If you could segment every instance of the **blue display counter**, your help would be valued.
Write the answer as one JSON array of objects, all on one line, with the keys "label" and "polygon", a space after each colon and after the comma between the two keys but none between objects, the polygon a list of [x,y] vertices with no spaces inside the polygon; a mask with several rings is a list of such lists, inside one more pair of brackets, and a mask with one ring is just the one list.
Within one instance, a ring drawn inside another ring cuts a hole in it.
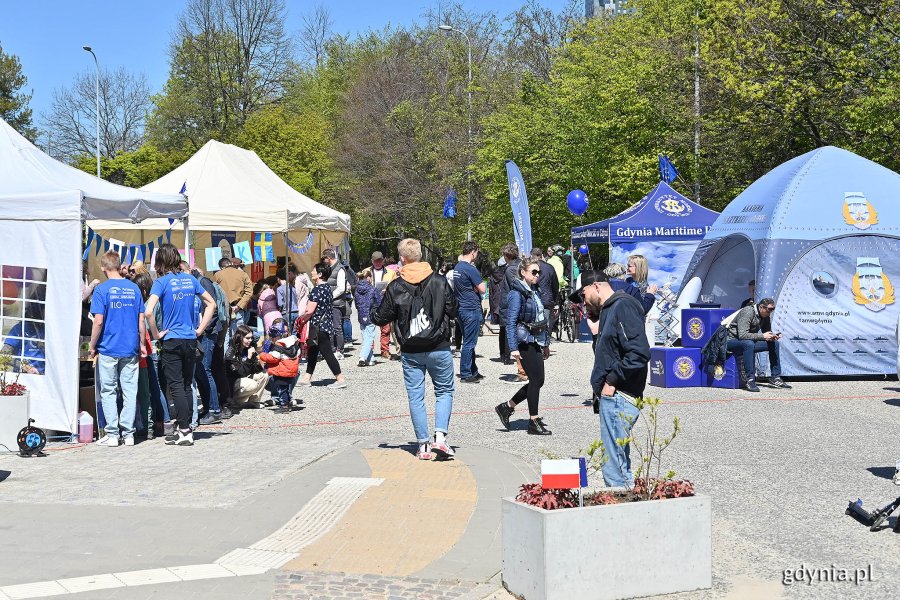
[{"label": "blue display counter", "polygon": [[701,378],[701,357],[699,348],[689,348],[652,347],[650,355],[650,384],[657,387],[669,388],[684,387],[698,387],[702,385]]},{"label": "blue display counter", "polygon": [[702,348],[707,342],[718,327],[723,319],[735,312],[734,309],[720,309],[699,308],[695,309],[684,309],[681,313],[681,342],[684,347]]},{"label": "blue display counter", "polygon": [[703,386],[708,387],[731,389],[736,389],[740,387],[740,380],[736,360],[733,355],[729,355],[724,365],[724,368],[720,367],[709,370],[704,368],[701,373],[701,381]]}]

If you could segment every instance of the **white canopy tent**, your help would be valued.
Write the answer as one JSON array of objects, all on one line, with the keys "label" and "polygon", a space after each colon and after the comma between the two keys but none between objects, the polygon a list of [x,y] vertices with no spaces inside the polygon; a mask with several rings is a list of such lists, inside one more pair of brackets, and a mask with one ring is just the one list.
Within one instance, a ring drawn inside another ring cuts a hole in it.
[{"label": "white canopy tent", "polygon": [[99,219],[137,223],[150,218],[183,218],[188,212],[184,196],[176,193],[164,194],[136,190],[113,184],[56,161],[39,150],[0,118],[0,240],[0,273],[2,280],[0,299],[0,331],[5,349],[11,350],[16,357],[27,360],[36,374],[22,374],[20,382],[26,384],[31,396],[31,415],[39,427],[75,433],[78,401],[78,357],[81,293],[82,220]]},{"label": "white canopy tent", "polygon": [[[277,176],[253,151],[211,140],[189,159],[170,173],[141,188],[148,191],[174,193],[184,189],[189,200],[190,212],[189,221],[192,239],[190,245],[197,249],[195,260],[204,268],[201,254],[204,248],[212,247],[211,232],[218,231],[233,233],[234,241],[252,241],[251,233],[274,233],[304,232],[300,237],[314,236],[306,260],[298,260],[304,269],[316,262],[323,248],[339,246],[350,231],[350,217],[315,201],[295,190]],[[129,244],[143,245],[156,239],[171,227],[164,218],[126,225],[94,220],[88,224],[106,239],[113,238]],[[278,256],[283,256],[285,251],[284,236],[273,235],[273,248]],[[184,248],[184,237],[180,231],[173,231],[172,244]]]}]

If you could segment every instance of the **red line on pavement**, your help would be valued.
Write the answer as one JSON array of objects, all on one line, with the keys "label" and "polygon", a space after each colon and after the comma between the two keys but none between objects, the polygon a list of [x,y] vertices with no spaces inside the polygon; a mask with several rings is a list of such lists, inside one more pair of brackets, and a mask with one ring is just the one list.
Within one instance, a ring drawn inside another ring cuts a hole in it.
[{"label": "red line on pavement", "polygon": [[[744,397],[728,399],[702,399],[671,401],[664,401],[663,404],[681,405],[690,404],[723,403],[746,401],[782,401],[786,402],[801,401],[814,401],[848,399],[879,399],[895,397],[896,393],[885,395],[816,396],[798,397]],[[409,417],[408,413],[364,418],[304,423],[290,423],[270,425],[228,425],[224,424],[205,426],[204,429],[219,429],[223,428],[236,429],[264,429],[325,426],[330,425],[338,425],[391,420]],[[549,411],[592,408],[590,404],[579,404],[577,405],[569,405],[546,407],[542,410]],[[493,408],[485,409],[453,412],[453,416],[487,414],[493,412]],[[428,413],[430,417],[434,413]]]}]

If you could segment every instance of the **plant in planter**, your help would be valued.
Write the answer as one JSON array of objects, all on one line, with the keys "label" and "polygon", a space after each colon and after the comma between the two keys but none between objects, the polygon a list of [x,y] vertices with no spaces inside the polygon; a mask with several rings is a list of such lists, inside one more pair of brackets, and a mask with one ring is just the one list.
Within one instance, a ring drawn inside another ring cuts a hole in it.
[{"label": "plant in planter", "polygon": [[[631,438],[615,440],[620,447],[629,443],[636,462],[634,487],[630,490],[601,489],[584,495],[584,507],[578,507],[578,495],[571,490],[542,489],[540,484],[524,484],[516,498],[503,499],[502,526],[503,583],[511,593],[532,600],[551,600],[584,597],[611,599],[628,598],[711,588],[711,511],[709,497],[695,496],[692,482],[676,479],[673,471],[663,472],[663,455],[681,431],[680,421],[674,417],[671,434],[663,435],[658,412],[660,399],[637,399],[642,427],[632,429]],[[608,457],[601,441],[595,440],[582,452],[587,458],[589,472],[596,477]],[[651,569],[637,569],[639,565],[652,565]]]},{"label": "plant in planter", "polygon": [[[23,369],[27,367],[27,361],[20,361],[20,365],[18,370],[13,371],[13,366],[15,361],[12,355],[8,352],[0,352],[0,396],[20,396],[25,394],[27,390],[26,386],[19,383],[19,378]],[[9,377],[11,372],[15,372],[15,377],[10,381]]]},{"label": "plant in planter", "polygon": [[16,448],[16,438],[20,429],[28,424],[29,415],[29,393],[25,385],[19,382],[20,373],[28,366],[24,361],[18,361],[8,352],[0,352],[0,443],[7,448]]}]

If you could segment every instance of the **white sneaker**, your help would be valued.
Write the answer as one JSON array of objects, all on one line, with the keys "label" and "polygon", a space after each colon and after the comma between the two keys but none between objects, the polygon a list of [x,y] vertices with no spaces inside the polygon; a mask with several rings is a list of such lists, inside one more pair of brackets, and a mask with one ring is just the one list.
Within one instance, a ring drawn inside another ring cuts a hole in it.
[{"label": "white sneaker", "polygon": [[133,436],[131,437],[125,437],[124,440],[124,446],[134,446],[135,444],[134,438]]},{"label": "white sneaker", "polygon": [[336,381],[333,383],[327,386],[327,388],[332,389],[343,389],[347,387],[347,383],[345,379],[344,381]]},{"label": "white sneaker", "polygon": [[345,359],[345,355],[341,352],[336,352],[335,354],[335,358],[339,360],[341,360]]},{"label": "white sneaker", "polygon": [[438,441],[437,439],[437,435],[435,435],[435,441],[431,446],[432,451],[438,460],[445,460],[452,459],[455,455],[455,453],[451,446],[446,441],[446,436]]},{"label": "white sneaker", "polygon": [[98,445],[112,447],[118,447],[119,443],[119,437],[113,437],[108,435],[104,435],[103,437],[99,439],[96,443]]}]

